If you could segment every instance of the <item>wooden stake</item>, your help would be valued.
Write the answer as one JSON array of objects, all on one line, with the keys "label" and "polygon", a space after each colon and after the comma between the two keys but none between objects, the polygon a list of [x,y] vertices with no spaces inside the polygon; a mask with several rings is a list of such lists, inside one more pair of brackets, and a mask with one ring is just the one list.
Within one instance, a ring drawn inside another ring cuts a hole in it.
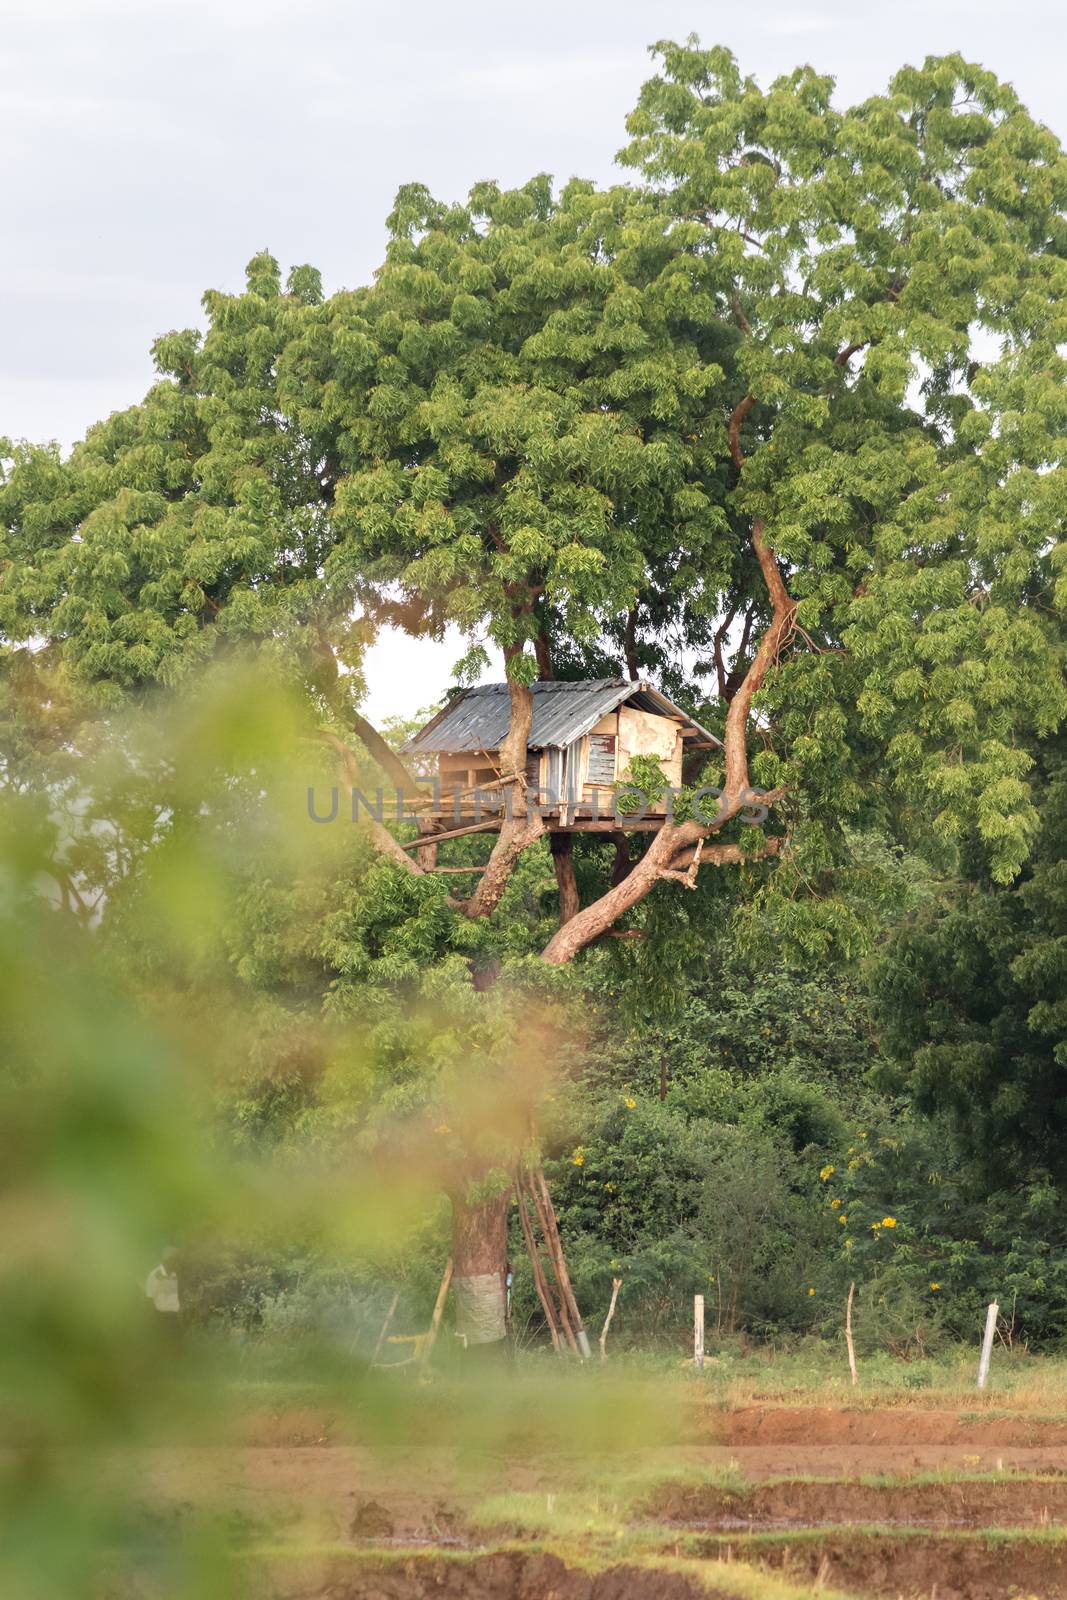
[{"label": "wooden stake", "polygon": [[705,1326],[705,1315],[704,1296],[697,1293],[694,1297],[694,1367],[702,1371],[704,1364]]},{"label": "wooden stake", "polygon": [[453,1260],[451,1255],[447,1261],[435,1303],[430,1328],[420,1352],[419,1364],[420,1372],[424,1372],[428,1365],[436,1340],[453,1271]]},{"label": "wooden stake", "polygon": [[558,1261],[552,1247],[549,1231],[549,1223],[544,1207],[542,1197],[531,1173],[527,1172],[527,1182],[543,1237],[545,1241],[553,1274],[557,1284],[558,1302],[558,1313],[561,1328],[571,1350],[576,1355],[580,1354],[579,1346],[572,1323],[569,1303],[560,1277]]},{"label": "wooden stake", "polygon": [[612,1292],[608,1311],[598,1340],[601,1359],[606,1359],[606,1341],[609,1329],[614,1315],[619,1291],[623,1280],[619,1278],[612,1278]]},{"label": "wooden stake", "polygon": [[846,1309],[845,1334],[852,1386],[857,1386],[858,1379],[852,1331],[852,1310],[855,1286],[855,1282],[851,1281],[849,1290]]},{"label": "wooden stake", "polygon": [[401,1291],[397,1289],[386,1313],[374,1350],[372,1358],[372,1365],[377,1363],[380,1352],[397,1307]]},{"label": "wooden stake", "polygon": [[525,1199],[522,1186],[521,1170],[516,1176],[515,1188],[518,1211],[524,1241],[531,1264],[535,1286],[549,1330],[553,1346],[558,1356],[563,1355],[556,1313],[552,1304],[539,1253],[526,1210]]},{"label": "wooden stake", "polygon": [[562,1295],[572,1322],[580,1351],[584,1359],[590,1359],[591,1350],[570,1280],[550,1196],[542,1169],[538,1167],[531,1175],[532,1183],[540,1198],[546,1241]]},{"label": "wooden stake", "polygon": [[993,1342],[995,1337],[999,1310],[998,1302],[994,1301],[988,1305],[977,1379],[977,1386],[980,1390],[985,1388],[988,1376]]}]

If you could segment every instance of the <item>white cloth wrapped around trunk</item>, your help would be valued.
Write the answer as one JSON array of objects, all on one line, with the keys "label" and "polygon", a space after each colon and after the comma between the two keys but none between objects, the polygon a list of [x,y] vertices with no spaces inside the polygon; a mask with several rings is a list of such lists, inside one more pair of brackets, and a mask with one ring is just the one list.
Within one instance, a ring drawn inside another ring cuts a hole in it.
[{"label": "white cloth wrapped around trunk", "polygon": [[452,1284],[456,1308],[456,1332],[465,1338],[467,1345],[488,1344],[506,1338],[506,1317],[505,1294],[502,1276],[499,1272],[453,1277]]}]

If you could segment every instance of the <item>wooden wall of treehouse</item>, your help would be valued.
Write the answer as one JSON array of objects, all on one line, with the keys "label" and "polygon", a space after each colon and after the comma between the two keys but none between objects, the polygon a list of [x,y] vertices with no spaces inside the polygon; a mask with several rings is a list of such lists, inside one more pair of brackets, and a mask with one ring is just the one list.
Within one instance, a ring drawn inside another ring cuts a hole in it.
[{"label": "wooden wall of treehouse", "polygon": [[[599,790],[602,811],[610,812],[610,792],[628,777],[632,758],[637,755],[658,757],[668,785],[679,787],[682,781],[683,731],[674,719],[625,705],[603,716],[589,732],[563,749],[552,747],[528,752],[527,781],[530,786],[559,796],[562,804],[587,809]],[[488,801],[503,776],[498,751],[443,753],[439,759],[442,810],[453,811],[458,798],[477,788],[485,792],[483,798]],[[663,806],[648,808],[648,815],[663,814]]]}]

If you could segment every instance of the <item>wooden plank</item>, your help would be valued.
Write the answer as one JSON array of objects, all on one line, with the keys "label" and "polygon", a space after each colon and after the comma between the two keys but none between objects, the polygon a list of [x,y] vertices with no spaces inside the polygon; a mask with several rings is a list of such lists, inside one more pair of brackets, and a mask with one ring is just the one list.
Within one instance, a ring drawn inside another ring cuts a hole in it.
[{"label": "wooden plank", "polygon": [[401,848],[405,850],[415,850],[454,838],[470,834],[500,828],[503,818],[495,818],[446,832],[425,834],[414,840],[402,843]]},{"label": "wooden plank", "polygon": [[611,786],[615,779],[616,753],[616,739],[614,734],[603,734],[591,733],[588,737],[588,760],[585,782],[592,786]]},{"label": "wooden plank", "polygon": [[623,831],[659,831],[666,821],[666,816],[647,818],[631,822],[623,816],[616,820],[586,820],[578,816],[564,826],[562,823],[554,824],[546,818],[546,831],[564,831],[590,833],[609,833]]}]

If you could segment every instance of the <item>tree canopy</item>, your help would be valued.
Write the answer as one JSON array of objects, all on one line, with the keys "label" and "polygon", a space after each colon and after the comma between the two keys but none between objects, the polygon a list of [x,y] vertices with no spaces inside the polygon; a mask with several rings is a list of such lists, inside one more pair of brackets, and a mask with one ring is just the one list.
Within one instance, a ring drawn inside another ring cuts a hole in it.
[{"label": "tree canopy", "polygon": [[[643,87],[622,158],[640,177],[635,187],[476,184],[466,205],[441,203],[413,184],[397,197],[386,260],[373,285],[325,297],[313,268],[281,274],[269,254],[253,257],[242,294],[206,294],[207,330],[167,334],[155,346],[161,379],[141,403],[94,427],[65,461],[53,449],[14,449],[4,483],[0,624],[13,652],[103,707],[187,677],[220,649],[247,643],[297,672],[318,715],[343,745],[355,730],[378,760],[391,758],[358,715],[362,647],[383,622],[434,635],[457,622],[470,640],[467,672],[483,664],[486,641],[502,649],[512,690],[514,751],[525,748],[534,675],[597,673],[608,663],[679,679],[679,649],[692,661],[692,682],[670,685],[700,705],[708,672],[726,740],[721,817],[665,828],[616,884],[576,912],[548,958],[569,959],[691,859],[698,839],[710,866],[772,856],[789,901],[799,879],[827,890],[844,858],[842,823],[865,819],[983,844],[998,882],[1019,871],[1037,822],[1028,783],[1032,744],[1063,716],[1062,659],[1052,611],[1063,489],[1066,163],[1056,141],[991,74],[951,56],[898,72],[885,93],[844,111],[833,105],[832,82],[805,67],[761,90],[724,50],[659,45],[660,72]],[[491,916],[518,859],[542,830],[504,827],[479,890],[456,909]],[[769,831],[742,839],[732,822],[753,779],[776,800]],[[380,835],[398,870],[423,870]]]}]

